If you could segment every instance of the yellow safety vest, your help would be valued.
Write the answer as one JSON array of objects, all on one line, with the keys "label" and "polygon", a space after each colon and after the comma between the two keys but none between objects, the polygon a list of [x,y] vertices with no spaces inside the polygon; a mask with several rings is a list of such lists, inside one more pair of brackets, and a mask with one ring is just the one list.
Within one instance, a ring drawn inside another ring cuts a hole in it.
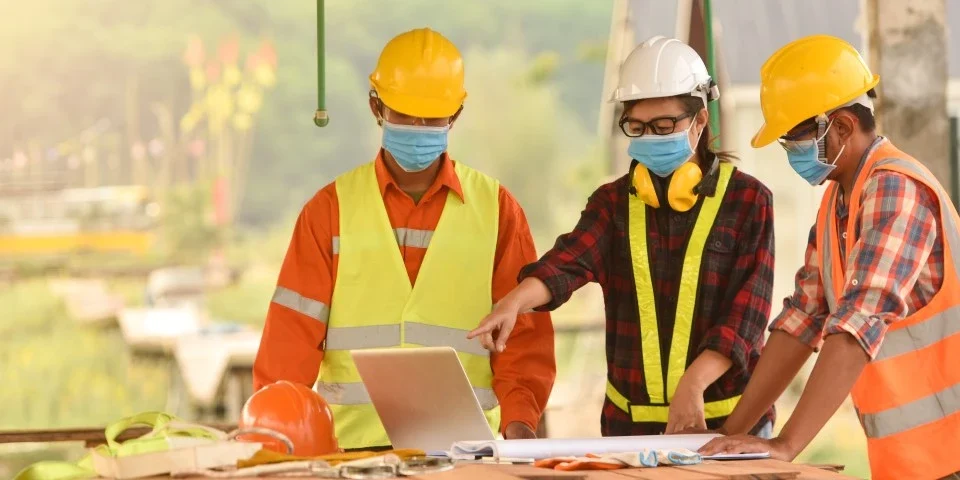
[{"label": "yellow safety vest", "polygon": [[[682,269],[675,322],[667,367],[666,389],[664,383],[656,307],[656,303],[650,271],[648,254],[646,212],[645,203],[636,196],[629,195],[628,230],[632,264],[635,280],[640,320],[640,332],[644,374],[649,400],[646,404],[635,399],[629,399],[621,393],[608,381],[606,392],[608,399],[619,408],[630,415],[633,422],[654,422],[667,423],[670,402],[685,371],[693,320],[695,311],[703,251],[715,221],[734,169],[731,164],[721,163],[715,196],[704,197],[703,203],[687,246]],[[739,401],[740,395],[734,397],[705,404],[705,418],[710,419],[728,416]]]},{"label": "yellow safety vest", "polygon": [[[454,167],[462,186],[464,199],[449,191],[436,231],[392,229],[378,185],[373,162],[342,175],[335,181],[340,208],[340,234],[334,245],[339,261],[317,389],[331,405],[338,442],[343,449],[364,448],[389,445],[389,440],[349,354],[351,349],[428,346],[449,346],[455,348],[493,431],[498,431],[500,422],[499,404],[493,391],[489,353],[476,341],[467,340],[466,335],[492,309],[492,276],[499,221],[499,182],[457,162]],[[400,240],[418,242],[428,248],[415,284],[411,286],[398,246]]]}]

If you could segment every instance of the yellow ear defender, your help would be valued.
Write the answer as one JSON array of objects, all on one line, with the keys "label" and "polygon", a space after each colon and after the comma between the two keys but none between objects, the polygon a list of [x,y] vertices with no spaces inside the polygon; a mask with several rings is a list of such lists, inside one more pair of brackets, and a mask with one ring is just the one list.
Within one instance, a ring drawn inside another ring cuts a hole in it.
[{"label": "yellow ear defender", "polygon": [[[688,161],[679,167],[672,175],[666,194],[667,202],[672,209],[679,212],[689,211],[696,203],[700,195],[711,195],[715,192],[719,167],[719,159],[715,155],[708,175],[704,177],[700,167],[696,163]],[[654,208],[660,208],[662,193],[653,180],[647,167],[633,159],[631,166],[632,187],[630,193],[636,195],[645,203]]]}]

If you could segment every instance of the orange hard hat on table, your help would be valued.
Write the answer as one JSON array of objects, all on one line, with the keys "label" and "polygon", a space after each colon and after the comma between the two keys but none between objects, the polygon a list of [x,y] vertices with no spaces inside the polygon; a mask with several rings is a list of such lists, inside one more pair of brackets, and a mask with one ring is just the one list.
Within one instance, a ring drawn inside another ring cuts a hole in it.
[{"label": "orange hard hat on table", "polygon": [[[286,436],[293,444],[293,455],[309,457],[340,452],[335,434],[333,416],[328,404],[322,396],[307,386],[287,381],[279,381],[265,386],[251,396],[244,405],[238,427],[242,429],[249,428],[260,428],[270,430]],[[280,440],[265,434],[245,434],[238,436],[238,440],[263,443],[264,448],[282,453],[288,453],[287,448]]]}]

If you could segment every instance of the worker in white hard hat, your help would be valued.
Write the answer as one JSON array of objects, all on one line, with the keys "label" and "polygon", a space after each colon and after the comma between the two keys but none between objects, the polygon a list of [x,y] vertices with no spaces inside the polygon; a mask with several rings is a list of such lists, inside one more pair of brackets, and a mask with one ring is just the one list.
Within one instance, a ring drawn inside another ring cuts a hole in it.
[{"label": "worker in white hard hat", "polygon": [[[653,37],[635,48],[621,67],[619,84],[610,101],[623,103],[619,126],[631,141],[628,152],[632,160],[628,174],[598,188],[590,197],[574,230],[559,237],[553,249],[521,271],[520,282],[467,337],[479,337],[488,350],[501,351],[514,328],[518,314],[531,310],[550,311],[565,303],[574,291],[589,282],[598,282],[603,288],[606,314],[608,380],[601,424],[604,436],[647,435],[719,427],[736,406],[758,360],[771,307],[774,258],[773,206],[770,192],[760,181],[734,168],[729,154],[711,151],[707,103],[718,99],[719,91],[696,51],[676,39]],[[771,436],[775,413],[771,406],[749,431],[760,436]]]}]

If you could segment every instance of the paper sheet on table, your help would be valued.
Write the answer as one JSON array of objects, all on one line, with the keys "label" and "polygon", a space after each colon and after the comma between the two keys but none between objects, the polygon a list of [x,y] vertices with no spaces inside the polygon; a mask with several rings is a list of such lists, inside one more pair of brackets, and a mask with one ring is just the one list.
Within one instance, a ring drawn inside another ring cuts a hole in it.
[{"label": "paper sheet on table", "polygon": [[451,449],[450,456],[454,458],[473,458],[478,456],[542,459],[554,457],[575,456],[582,456],[588,453],[599,454],[638,451],[644,449],[666,450],[675,449],[687,449],[696,451],[710,440],[721,435],[715,434],[696,434],[692,435],[664,435],[566,439],[544,439],[481,441],[467,441],[454,443]]}]

